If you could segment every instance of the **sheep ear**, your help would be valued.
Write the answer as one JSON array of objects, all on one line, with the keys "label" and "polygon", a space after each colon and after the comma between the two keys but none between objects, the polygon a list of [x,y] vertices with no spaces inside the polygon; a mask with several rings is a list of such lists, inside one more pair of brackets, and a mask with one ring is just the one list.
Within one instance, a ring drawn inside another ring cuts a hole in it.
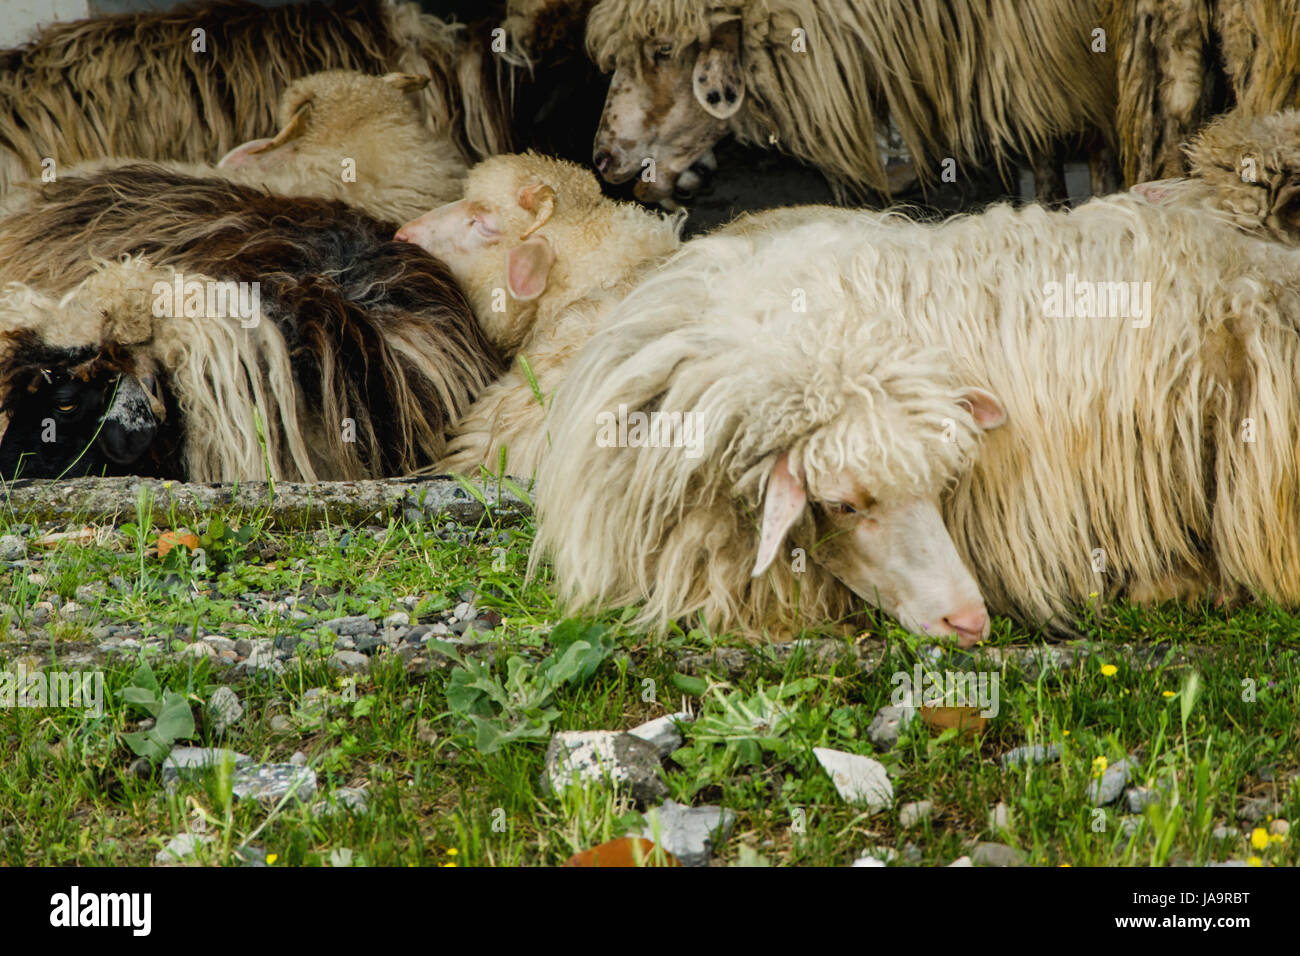
[{"label": "sheep ear", "polygon": [[427,86],[430,81],[430,77],[416,74],[395,72],[391,72],[381,77],[382,81],[393,86],[401,92],[411,92],[422,89]]},{"label": "sheep ear", "polygon": [[802,513],[807,503],[807,497],[802,481],[790,471],[788,451],[777,459],[768,478],[765,495],[761,535],[757,556],[752,576],[758,577],[765,573],[772,563],[789,530]]},{"label": "sheep ear", "polygon": [[1006,423],[1007,414],[1000,400],[986,390],[976,387],[968,387],[958,401],[969,410],[977,425],[984,430],[992,430]]},{"label": "sheep ear", "polygon": [[1270,212],[1270,219],[1276,228],[1294,239],[1300,238],[1300,183],[1293,183],[1280,189]]},{"label": "sheep ear", "polygon": [[302,135],[306,131],[307,119],[312,109],[312,101],[308,99],[299,105],[283,128],[278,132],[274,138],[249,151],[253,153],[261,153],[275,149],[292,140]]},{"label": "sheep ear", "polygon": [[745,83],[740,61],[740,20],[720,26],[701,50],[693,70],[693,88],[696,99],[706,112],[718,119],[729,119],[741,108],[745,94]]},{"label": "sheep ear", "polygon": [[236,168],[244,168],[256,165],[258,161],[255,154],[265,149],[271,142],[271,138],[263,138],[248,141],[236,147],[223,156],[217,164],[219,168],[231,169]]},{"label": "sheep ear", "polygon": [[549,272],[556,259],[548,239],[537,235],[511,249],[507,255],[507,287],[512,297],[520,301],[529,301],[540,296],[545,289]]},{"label": "sheep ear", "polygon": [[1159,204],[1168,200],[1178,192],[1180,186],[1188,181],[1183,178],[1174,178],[1170,179],[1156,180],[1134,184],[1129,191],[1138,195],[1153,204]]}]

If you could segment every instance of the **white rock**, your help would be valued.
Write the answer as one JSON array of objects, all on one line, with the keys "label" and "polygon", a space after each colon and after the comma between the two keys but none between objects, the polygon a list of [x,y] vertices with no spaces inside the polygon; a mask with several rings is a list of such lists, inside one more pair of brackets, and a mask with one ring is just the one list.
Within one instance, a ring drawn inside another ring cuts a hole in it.
[{"label": "white rock", "polygon": [[694,718],[688,713],[674,713],[646,722],[631,729],[627,733],[645,740],[655,746],[661,756],[665,757],[681,747],[683,740],[681,733],[677,727],[678,722],[690,722]]},{"label": "white rock", "polygon": [[814,755],[830,775],[841,797],[846,801],[866,804],[870,812],[875,812],[892,805],[894,794],[892,783],[884,766],[872,758],[827,748],[814,748]]},{"label": "white rock", "polygon": [[919,801],[906,804],[901,808],[899,816],[900,826],[907,829],[915,826],[931,816],[933,812],[933,804],[929,801]]},{"label": "white rock", "polygon": [[973,867],[972,859],[968,856],[962,856],[947,865],[950,867]]},{"label": "white rock", "polygon": [[177,863],[194,854],[199,846],[212,843],[215,839],[212,835],[187,832],[173,837],[164,849],[158,852],[155,857],[155,862],[164,865]]}]

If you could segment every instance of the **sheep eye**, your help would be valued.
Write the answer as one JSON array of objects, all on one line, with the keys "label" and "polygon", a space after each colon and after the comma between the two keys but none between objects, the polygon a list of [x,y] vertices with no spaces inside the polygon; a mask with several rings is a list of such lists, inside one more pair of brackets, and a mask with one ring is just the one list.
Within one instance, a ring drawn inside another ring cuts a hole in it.
[{"label": "sheep eye", "polygon": [[829,505],[829,509],[832,513],[842,515],[851,515],[857,513],[855,508],[851,505],[845,502],[834,502]]},{"label": "sheep eye", "polygon": [[57,410],[62,413],[70,413],[76,409],[76,403],[70,403],[66,404],[60,404],[56,406]]},{"label": "sheep eye", "polygon": [[491,227],[487,222],[480,218],[473,218],[471,222],[475,230],[480,236],[490,239],[496,238],[500,235],[499,231]]},{"label": "sheep eye", "polygon": [[664,60],[672,56],[673,48],[672,44],[664,43],[656,46],[653,52],[653,58],[658,61]]}]

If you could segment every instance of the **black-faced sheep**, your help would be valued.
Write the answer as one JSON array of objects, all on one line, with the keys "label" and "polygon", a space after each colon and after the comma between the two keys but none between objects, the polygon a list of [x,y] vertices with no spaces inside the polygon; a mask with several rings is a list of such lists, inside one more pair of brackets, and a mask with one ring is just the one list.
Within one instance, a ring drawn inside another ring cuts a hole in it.
[{"label": "black-faced sheep", "polygon": [[481,465],[495,471],[505,450],[508,474],[531,477],[546,447],[545,404],[563,380],[566,367],[606,314],[650,270],[678,247],[681,221],[605,198],[593,174],[575,164],[531,154],[494,157],[472,168],[464,199],[431,212],[402,227],[397,237],[418,244],[444,261],[467,294],[489,340],[506,355],[517,357],[508,373],[483,391],[454,430],[439,471],[477,473]]},{"label": "black-faced sheep", "polygon": [[[373,219],[339,202],[301,198],[291,200],[217,178],[192,178],[168,169],[141,163],[62,179],[42,186],[35,202],[0,221],[0,281],[18,281],[53,296],[67,292],[93,272],[95,257],[113,260],[142,254],[156,267],[173,267],[183,274],[256,287],[265,323],[277,330],[284,347],[263,356],[264,374],[291,383],[309,462],[290,456],[275,465],[286,475],[338,479],[394,475],[429,466],[444,455],[446,429],[464,413],[474,396],[501,371],[499,360],[479,329],[468,304],[443,265],[414,245],[391,241],[396,225]],[[220,426],[233,446],[202,465],[190,457],[189,476],[259,477],[260,467],[250,473],[248,451],[257,441],[242,419]],[[163,372],[174,372],[180,361],[163,363]],[[223,375],[244,375],[232,364]]]},{"label": "black-faced sheep", "polygon": [[[599,66],[614,73],[595,148],[595,165],[611,183],[638,177],[639,198],[658,201],[672,195],[676,178],[728,131],[760,147],[772,144],[821,169],[841,190],[889,192],[876,132],[892,119],[925,181],[939,180],[946,158],[961,164],[993,162],[1005,171],[1014,155],[1049,156],[1060,140],[1096,134],[1099,144],[1110,134],[1115,97],[1113,63],[1096,36],[1101,24],[1096,0],[959,0],[844,0],[830,4],[811,0],[702,0],[600,0],[588,18],[588,47]],[[1039,182],[1042,198],[1062,198],[1063,180],[1046,194],[1047,176]],[[1038,168],[1055,170],[1056,162],[1039,162]],[[1102,188],[1100,160],[1094,189]]]}]

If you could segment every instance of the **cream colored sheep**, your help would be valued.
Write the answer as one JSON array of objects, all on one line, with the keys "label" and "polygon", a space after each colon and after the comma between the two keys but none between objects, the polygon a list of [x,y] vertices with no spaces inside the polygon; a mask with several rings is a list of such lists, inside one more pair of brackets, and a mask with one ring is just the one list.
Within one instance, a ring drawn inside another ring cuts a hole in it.
[{"label": "cream colored sheep", "polygon": [[[162,161],[153,165],[194,176],[219,175],[238,183],[261,186],[279,195],[343,200],[382,220],[401,222],[461,195],[466,167],[454,144],[445,134],[432,132],[420,122],[417,106],[410,94],[424,88],[428,78],[409,74],[366,75],[350,71],[329,71],[298,79],[286,89],[279,104],[279,130],[273,138],[250,141],[227,154],[218,166]],[[61,177],[132,165],[140,160],[119,157],[92,161],[60,172]],[[29,207],[39,183],[33,182],[15,190],[2,204],[5,212]]]},{"label": "cream colored sheep", "polygon": [[[471,169],[464,199],[421,217],[398,231],[398,238],[414,242],[444,261],[466,293],[490,342],[515,360],[507,374],[484,390],[454,429],[446,454],[436,469],[458,473],[478,473],[480,465],[496,472],[506,451],[508,474],[531,477],[546,447],[545,404],[566,376],[566,367],[606,314],[646,273],[678,247],[681,218],[660,216],[635,205],[605,199],[593,174],[574,164],[532,154],[492,157]],[[523,367],[526,363],[538,386],[537,395]]]},{"label": "cream colored sheep", "polygon": [[[762,550],[757,508],[774,456],[801,448],[798,421],[815,413],[837,421],[856,371],[926,347],[939,355],[903,364],[904,397],[951,395],[954,382],[987,389],[1005,409],[1008,425],[987,437],[977,455],[926,468],[922,463],[969,447],[970,418],[935,405],[915,416],[889,390],[860,384],[850,390],[864,408],[836,447],[863,500],[850,528],[862,535],[893,524],[898,485],[928,474],[942,488],[945,522],[991,609],[1054,627],[1090,598],[1147,600],[1250,593],[1296,607],[1300,599],[1300,250],[1239,230],[1197,208],[1120,195],[1066,213],[1002,206],[940,224],[919,224],[886,214],[860,213],[764,231],[761,215],[731,233],[694,241],[624,302],[572,369],[550,417],[555,446],[539,473],[539,553],[552,555],[561,595],[581,606],[646,602],[642,618],[660,624],[701,610],[719,625],[746,620],[763,601],[737,570]],[[597,415],[621,407],[706,413],[704,456],[597,447]],[[802,608],[833,618],[845,605],[827,599],[827,577],[782,568],[790,544],[806,548],[809,567],[835,568],[835,538],[795,533],[774,568],[788,602],[801,581]],[[818,465],[804,464],[811,502],[798,518],[823,530],[833,513]],[[853,588],[867,600],[876,587],[886,610],[898,578],[873,568]],[[914,587],[949,578],[913,561]],[[774,332],[787,329],[793,345],[773,345]]]}]

